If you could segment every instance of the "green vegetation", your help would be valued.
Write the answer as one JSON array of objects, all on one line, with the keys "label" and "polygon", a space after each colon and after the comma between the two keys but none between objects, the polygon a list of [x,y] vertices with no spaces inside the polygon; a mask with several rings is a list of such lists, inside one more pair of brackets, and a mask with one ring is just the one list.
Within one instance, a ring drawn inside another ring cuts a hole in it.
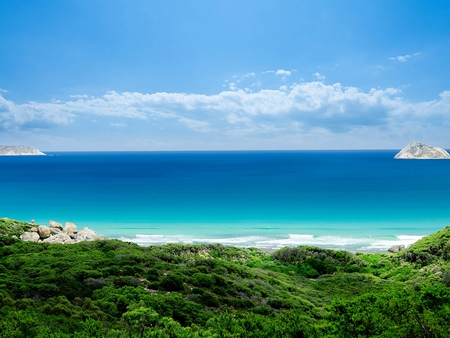
[{"label": "green vegetation", "polygon": [[419,241],[409,248],[397,254],[355,254],[312,247],[285,248],[271,254],[260,250],[230,247],[219,245],[188,245],[172,244],[160,246],[140,247],[134,244],[113,240],[86,242],[70,245],[23,242],[16,238],[32,225],[0,218],[0,337],[277,337],[450,337],[450,228],[444,229]]},{"label": "green vegetation", "polygon": [[4,240],[5,240],[10,237],[17,237],[19,236],[33,227],[33,225],[25,222],[22,222],[5,218],[0,218],[0,238],[4,238]]}]

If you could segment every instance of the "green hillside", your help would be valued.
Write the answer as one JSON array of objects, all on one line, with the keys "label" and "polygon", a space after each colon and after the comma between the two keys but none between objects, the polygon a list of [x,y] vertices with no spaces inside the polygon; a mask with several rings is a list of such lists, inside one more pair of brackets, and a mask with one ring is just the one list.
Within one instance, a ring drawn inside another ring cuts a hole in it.
[{"label": "green hillside", "polygon": [[421,240],[397,254],[359,254],[309,247],[284,248],[271,254],[257,249],[238,248],[219,245],[186,245],[172,244],[160,246],[140,247],[134,244],[113,240],[86,242],[70,245],[23,242],[13,237],[30,228],[30,224],[0,218],[0,337],[394,337],[450,337],[450,228],[446,228]]}]

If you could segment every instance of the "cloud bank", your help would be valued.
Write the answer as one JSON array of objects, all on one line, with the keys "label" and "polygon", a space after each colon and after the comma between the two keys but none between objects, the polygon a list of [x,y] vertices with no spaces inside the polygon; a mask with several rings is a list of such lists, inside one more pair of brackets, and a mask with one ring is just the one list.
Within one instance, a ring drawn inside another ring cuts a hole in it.
[{"label": "cloud bank", "polygon": [[[443,137],[450,126],[450,91],[442,92],[438,100],[415,103],[411,103],[403,97],[400,90],[391,88],[375,89],[365,92],[355,87],[347,87],[337,83],[328,85],[322,82],[323,78],[318,72],[315,77],[321,80],[283,86],[278,89],[262,89],[256,93],[243,90],[234,85],[233,90],[226,90],[214,95],[158,92],[149,94],[136,92],[109,92],[102,96],[73,95],[73,100],[16,104],[0,95],[0,134],[25,131],[44,134],[63,126],[69,129],[73,126],[91,123],[97,117],[107,121],[106,125],[118,130],[133,128],[131,121],[143,121],[149,129],[167,130],[167,134],[160,132],[159,137],[170,137],[170,129],[182,130],[185,136],[186,144],[198,134],[203,135],[202,141],[214,136],[216,144],[232,144],[240,139],[263,139],[266,146],[272,139],[277,148],[310,147],[314,144],[329,148],[338,147],[367,148],[371,143],[376,147],[395,148],[400,143],[414,139],[426,136]],[[253,142],[248,147],[259,148]]]}]

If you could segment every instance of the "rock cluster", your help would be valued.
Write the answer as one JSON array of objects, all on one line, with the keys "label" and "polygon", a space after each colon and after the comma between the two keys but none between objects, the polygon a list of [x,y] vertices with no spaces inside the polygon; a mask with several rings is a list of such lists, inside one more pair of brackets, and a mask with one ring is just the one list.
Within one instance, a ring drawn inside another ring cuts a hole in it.
[{"label": "rock cluster", "polygon": [[31,228],[29,232],[24,232],[21,236],[22,241],[42,242],[46,242],[52,244],[72,244],[84,241],[93,241],[101,239],[99,235],[94,231],[86,227],[79,231],[74,223],[66,222],[65,227],[60,223],[51,220],[48,227],[42,225]]},{"label": "rock cluster", "polygon": [[450,154],[445,150],[439,147],[429,146],[416,141],[413,141],[404,148],[397,154],[395,155],[394,159],[450,159]]}]

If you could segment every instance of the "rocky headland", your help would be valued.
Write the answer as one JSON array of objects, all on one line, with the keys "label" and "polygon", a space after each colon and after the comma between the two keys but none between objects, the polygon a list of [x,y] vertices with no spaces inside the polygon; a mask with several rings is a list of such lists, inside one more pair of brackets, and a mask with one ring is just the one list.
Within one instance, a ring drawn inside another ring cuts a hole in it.
[{"label": "rocky headland", "polygon": [[5,156],[26,155],[46,155],[46,154],[38,150],[38,149],[26,146],[12,146],[0,145],[0,155]]},{"label": "rocky headland", "polygon": [[430,146],[423,144],[417,141],[413,141],[405,147],[398,153],[393,157],[396,159],[450,159],[450,155],[447,151],[443,149],[438,147]]}]

